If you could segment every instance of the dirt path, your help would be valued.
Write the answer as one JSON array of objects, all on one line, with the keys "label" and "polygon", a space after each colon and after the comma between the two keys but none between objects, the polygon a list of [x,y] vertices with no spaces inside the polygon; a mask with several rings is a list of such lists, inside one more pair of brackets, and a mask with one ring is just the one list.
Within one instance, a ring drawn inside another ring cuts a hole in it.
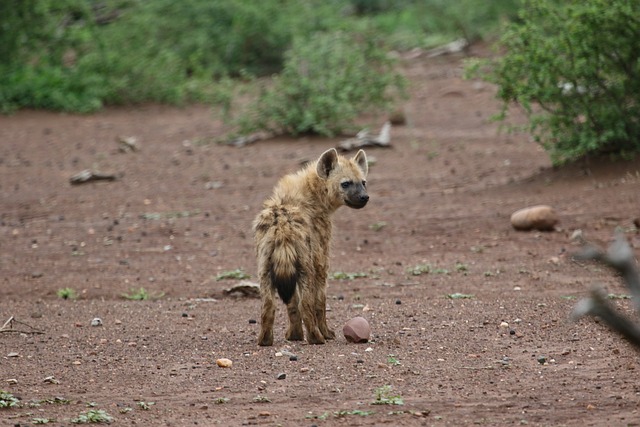
[{"label": "dirt path", "polygon": [[[217,274],[237,269],[256,275],[250,223],[278,178],[338,142],[324,139],[271,140],[240,149],[208,143],[221,129],[206,107],[113,109],[89,117],[26,111],[0,120],[0,322],[12,317],[45,333],[0,333],[0,388],[22,398],[22,408],[0,409],[0,425],[33,425],[36,418],[57,419],[53,425],[67,425],[92,403],[115,418],[115,425],[448,425],[630,425],[638,421],[638,353],[595,321],[568,322],[568,313],[593,283],[602,283],[615,295],[628,293],[611,273],[599,265],[573,262],[567,254],[577,249],[569,237],[579,228],[589,240],[606,244],[617,226],[623,228],[636,249],[640,244],[632,220],[638,216],[639,162],[593,164],[553,171],[544,152],[522,135],[503,135],[488,119],[498,108],[491,85],[461,80],[459,58],[417,59],[405,65],[413,96],[406,106],[408,125],[392,129],[393,148],[366,150],[373,163],[368,180],[371,201],[363,211],[338,210],[331,270],[366,276],[329,282],[330,325],[339,331],[348,319],[359,314],[370,320],[374,340],[367,344],[348,344],[343,337],[320,347],[284,341],[285,311],[279,310],[274,348],[257,347],[259,300],[226,296],[222,291],[237,282],[216,279]],[[508,222],[512,211],[538,203],[552,204],[562,219],[555,233],[515,232]],[[70,186],[69,177],[85,168],[117,174],[117,181]],[[140,152],[120,153],[116,137],[136,136]],[[122,298],[142,288],[152,297],[144,302]],[[71,287],[79,294],[77,300],[62,300],[56,292]],[[221,356],[233,360],[232,368],[219,368],[214,361]],[[411,274],[416,266],[428,266],[431,273]],[[622,310],[629,310],[628,299],[613,300]],[[464,300],[445,297],[455,293],[473,296]],[[102,327],[89,326],[94,317],[102,319]],[[58,396],[69,403],[52,402]]]}]

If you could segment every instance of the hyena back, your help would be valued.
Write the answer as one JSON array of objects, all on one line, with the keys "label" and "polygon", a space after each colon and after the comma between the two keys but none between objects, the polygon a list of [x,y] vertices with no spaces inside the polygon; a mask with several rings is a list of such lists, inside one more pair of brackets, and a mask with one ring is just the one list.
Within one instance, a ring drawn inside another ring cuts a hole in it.
[{"label": "hyena back", "polygon": [[342,205],[357,209],[364,207],[369,199],[365,186],[368,169],[366,154],[362,149],[351,159],[339,155],[334,148],[323,153],[318,160],[296,173],[283,177],[276,186],[272,195],[264,204],[253,224],[255,236],[262,305],[261,330],[258,343],[262,346],[273,345],[273,328],[278,294],[286,305],[289,319],[289,327],[285,336],[287,340],[304,340],[303,323],[307,333],[307,341],[311,344],[322,344],[327,339],[335,339],[335,334],[326,324],[326,283],[329,265],[329,251],[332,229],[332,214]]}]

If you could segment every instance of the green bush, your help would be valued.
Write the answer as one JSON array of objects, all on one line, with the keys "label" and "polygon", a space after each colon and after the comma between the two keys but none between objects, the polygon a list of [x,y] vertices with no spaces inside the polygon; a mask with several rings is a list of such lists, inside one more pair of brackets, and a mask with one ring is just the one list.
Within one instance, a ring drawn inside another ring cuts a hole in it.
[{"label": "green bush", "polygon": [[315,34],[312,38],[299,38],[294,41],[292,49],[286,53],[283,71],[273,79],[256,100],[237,120],[241,134],[259,131],[266,131],[277,134],[316,134],[331,136],[342,133],[353,125],[353,120],[366,111],[379,111],[387,108],[402,94],[404,81],[393,69],[393,62],[374,38],[340,32]]},{"label": "green bush", "polygon": [[510,25],[501,40],[501,44],[506,50],[506,54],[490,64],[486,77],[498,85],[498,96],[505,102],[499,119],[505,119],[511,102],[520,105],[527,114],[528,123],[525,127],[549,153],[553,162],[557,164],[578,159],[588,155],[610,154],[619,157],[628,157],[640,151],[640,48],[640,2],[617,0],[572,0],[564,1],[542,0],[527,0],[520,16],[520,21]]},{"label": "green bush", "polygon": [[185,0],[178,2],[171,0],[2,0],[0,5],[0,111],[6,112],[25,107],[86,112],[97,110],[104,104],[114,105],[147,102],[157,102],[177,104],[193,101],[207,101],[216,96],[216,78],[222,76],[236,76],[245,73],[264,75],[281,70],[285,52],[296,34],[308,35],[317,30],[325,28],[338,18],[338,11],[320,1],[308,2],[269,0]]}]

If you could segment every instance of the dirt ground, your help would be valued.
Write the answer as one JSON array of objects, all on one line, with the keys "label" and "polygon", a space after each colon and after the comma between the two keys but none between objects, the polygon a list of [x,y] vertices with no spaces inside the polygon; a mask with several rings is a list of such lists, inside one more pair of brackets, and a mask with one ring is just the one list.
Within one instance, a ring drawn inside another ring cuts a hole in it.
[{"label": "dirt ground", "polygon": [[[605,246],[619,226],[637,251],[640,241],[632,221],[639,216],[640,162],[593,161],[560,169],[551,168],[547,155],[524,135],[504,135],[489,119],[499,107],[490,84],[462,80],[460,57],[425,58],[424,54],[403,64],[411,83],[411,98],[404,107],[409,122],[392,130],[392,149],[370,148],[369,203],[362,211],[343,208],[336,213],[331,271],[347,273],[346,278],[329,280],[329,324],[337,330],[339,338],[319,347],[284,340],[286,312],[279,308],[274,347],[257,347],[260,300],[223,293],[239,281],[216,277],[239,268],[256,279],[251,222],[278,178],[340,141],[317,138],[274,139],[239,148],[210,143],[223,129],[209,108],[196,106],[179,109],[157,106],[107,110],[90,116],[27,111],[0,118],[0,325],[13,316],[13,331],[0,333],[0,388],[21,399],[21,406],[0,410],[0,425],[25,426],[48,420],[50,425],[68,425],[84,411],[105,410],[117,425],[181,426],[196,425],[368,426],[377,425],[438,426],[484,425],[587,426],[639,425],[640,367],[637,351],[592,319],[569,321],[571,309],[593,284],[601,284],[617,296],[629,294],[613,273],[600,265],[573,261],[569,255],[579,248],[570,238],[578,228],[587,239]],[[555,207],[561,220],[554,232],[517,232],[509,225],[510,214],[519,208],[542,203]],[[372,328],[372,340],[365,344],[348,344],[340,331],[353,316],[365,316]],[[68,178],[85,168],[118,175],[116,180],[72,186]],[[116,137],[137,137],[139,152],[120,152]],[[57,295],[62,288],[74,288],[78,298],[66,300]],[[150,296],[145,301],[126,300],[142,287]],[[630,312],[628,299],[611,300],[621,309]],[[232,368],[217,367],[217,358],[231,359]],[[412,274],[418,266],[430,266],[430,273]],[[95,317],[102,319],[102,326],[90,326]],[[447,298],[457,292],[470,298]]]}]

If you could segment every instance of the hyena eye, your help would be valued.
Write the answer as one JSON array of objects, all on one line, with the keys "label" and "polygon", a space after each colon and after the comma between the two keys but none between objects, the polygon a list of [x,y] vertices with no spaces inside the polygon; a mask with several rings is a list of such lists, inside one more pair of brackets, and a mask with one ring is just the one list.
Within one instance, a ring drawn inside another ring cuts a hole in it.
[{"label": "hyena eye", "polygon": [[341,183],[341,187],[344,189],[346,189],[350,186],[352,185],[352,181],[346,181]]},{"label": "hyena eye", "polygon": [[363,187],[366,187],[366,181],[363,180],[362,183]]}]

